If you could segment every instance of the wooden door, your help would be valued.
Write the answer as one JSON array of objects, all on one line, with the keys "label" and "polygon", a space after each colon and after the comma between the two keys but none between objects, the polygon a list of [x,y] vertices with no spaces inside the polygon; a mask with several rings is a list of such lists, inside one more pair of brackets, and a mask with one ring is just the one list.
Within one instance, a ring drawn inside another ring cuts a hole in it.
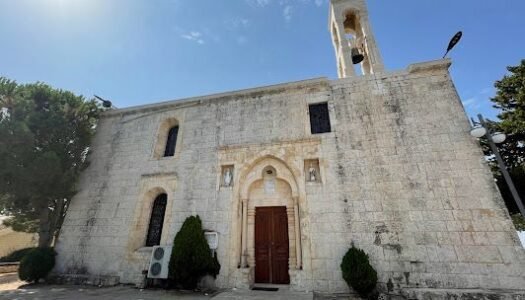
[{"label": "wooden door", "polygon": [[288,270],[289,251],[288,220],[286,207],[257,207],[255,217],[255,283],[285,284],[289,284],[290,280]]}]

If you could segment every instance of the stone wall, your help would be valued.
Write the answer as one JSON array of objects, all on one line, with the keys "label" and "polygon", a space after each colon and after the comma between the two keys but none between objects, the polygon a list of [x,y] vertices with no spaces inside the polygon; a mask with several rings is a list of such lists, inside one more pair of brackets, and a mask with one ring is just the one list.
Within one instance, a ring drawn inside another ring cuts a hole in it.
[{"label": "stone wall", "polygon": [[15,251],[25,248],[34,247],[37,245],[38,236],[36,234],[20,232],[13,231],[12,228],[6,227],[2,224],[0,218],[0,258],[8,255]]},{"label": "stone wall", "polygon": [[[253,264],[246,269],[242,263],[243,202],[257,193],[259,171],[267,165],[275,169],[279,180],[288,184],[286,205],[289,213],[291,289],[329,292],[346,292],[348,288],[342,279],[339,265],[344,254],[352,243],[368,252],[383,285],[399,288],[497,288],[520,289],[524,284],[524,252],[477,142],[469,136],[469,124],[459,98],[447,70],[451,62],[444,60],[411,66],[405,71],[334,80],[318,79],[107,112],[101,121],[93,146],[90,166],[82,176],[79,192],[70,206],[57,247],[58,254],[56,273],[83,275],[118,276],[121,283],[139,283],[148,264],[151,248],[143,247],[153,198],[160,192],[168,193],[168,204],[161,244],[170,244],[187,216],[200,214],[205,228],[219,232],[218,257],[222,267],[216,284],[221,287],[246,287],[253,283]],[[328,102],[332,132],[314,135],[310,134],[308,103]],[[180,128],[175,157],[159,158],[157,154],[166,121],[179,123]],[[319,159],[320,182],[306,182],[305,160]],[[220,176],[224,166],[234,166],[233,187],[222,187]],[[248,224],[246,240],[249,247],[252,233]]]}]

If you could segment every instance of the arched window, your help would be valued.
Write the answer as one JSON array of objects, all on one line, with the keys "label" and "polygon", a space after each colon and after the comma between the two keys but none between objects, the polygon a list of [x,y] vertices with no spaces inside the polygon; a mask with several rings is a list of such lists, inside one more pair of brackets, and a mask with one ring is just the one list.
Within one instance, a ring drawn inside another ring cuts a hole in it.
[{"label": "arched window", "polygon": [[167,194],[161,194],[156,197],[153,203],[146,241],[146,247],[157,246],[155,245],[160,245],[162,231],[165,213],[167,202]]},{"label": "arched window", "polygon": [[175,152],[177,139],[179,127],[177,126],[173,126],[169,131],[166,144],[164,155],[164,157],[167,157],[174,156]]}]

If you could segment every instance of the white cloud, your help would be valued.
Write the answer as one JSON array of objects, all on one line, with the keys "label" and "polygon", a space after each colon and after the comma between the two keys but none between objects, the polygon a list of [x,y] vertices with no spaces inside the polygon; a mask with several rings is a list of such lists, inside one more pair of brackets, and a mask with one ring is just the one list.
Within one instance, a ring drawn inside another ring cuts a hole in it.
[{"label": "white cloud", "polygon": [[248,28],[250,25],[250,20],[249,20],[245,18],[231,18],[233,19],[226,20],[225,23],[227,28],[231,30],[241,29]]},{"label": "white cloud", "polygon": [[189,33],[181,34],[181,37],[188,40],[193,41],[199,44],[204,44],[205,42],[203,38],[202,37],[202,33],[198,31],[190,31]]},{"label": "white cloud", "polygon": [[269,5],[271,1],[272,0],[244,0],[250,5],[256,7],[264,7]]},{"label": "white cloud", "polygon": [[471,106],[477,102],[477,99],[474,97],[467,99],[462,102],[465,107],[467,107]]},{"label": "white cloud", "polygon": [[283,10],[283,16],[286,22],[290,22],[292,18],[292,9],[293,9],[291,5],[286,5]]},{"label": "white cloud", "polygon": [[247,37],[240,35],[242,36],[238,36],[236,40],[239,45],[243,45],[247,43],[248,40]]},{"label": "white cloud", "polygon": [[282,12],[284,18],[286,22],[291,22],[295,9],[300,5],[314,5],[320,7],[327,3],[327,0],[243,0],[248,4],[253,7],[264,8],[274,3],[282,7],[283,8]]}]

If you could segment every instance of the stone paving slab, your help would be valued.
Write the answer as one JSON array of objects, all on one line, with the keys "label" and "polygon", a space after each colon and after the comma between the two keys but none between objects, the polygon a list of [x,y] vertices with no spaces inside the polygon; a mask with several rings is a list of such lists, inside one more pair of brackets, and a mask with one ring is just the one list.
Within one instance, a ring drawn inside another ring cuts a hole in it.
[{"label": "stone paving slab", "polygon": [[67,299],[82,300],[102,300],[106,299],[117,300],[163,300],[172,299],[195,300],[204,300],[209,299],[214,295],[199,293],[187,293],[175,291],[157,290],[141,290],[128,286],[120,286],[107,288],[103,288],[79,286],[66,286],[46,285],[40,284],[38,285],[22,285],[16,289],[4,290],[0,290],[0,299],[4,300],[63,300]]},{"label": "stone paving slab", "polygon": [[116,300],[164,300],[171,299],[194,300],[205,300],[209,299],[218,300],[265,300],[269,299],[276,300],[313,300],[314,296],[312,292],[293,292],[286,289],[281,289],[275,292],[265,291],[239,290],[227,290],[213,294],[173,291],[158,289],[151,289],[143,290],[128,286],[121,286],[102,288],[82,286],[60,285],[30,284],[21,281],[11,282],[11,285],[4,284],[0,286],[0,300],[63,300],[67,299],[82,300],[103,300],[107,299]]}]

